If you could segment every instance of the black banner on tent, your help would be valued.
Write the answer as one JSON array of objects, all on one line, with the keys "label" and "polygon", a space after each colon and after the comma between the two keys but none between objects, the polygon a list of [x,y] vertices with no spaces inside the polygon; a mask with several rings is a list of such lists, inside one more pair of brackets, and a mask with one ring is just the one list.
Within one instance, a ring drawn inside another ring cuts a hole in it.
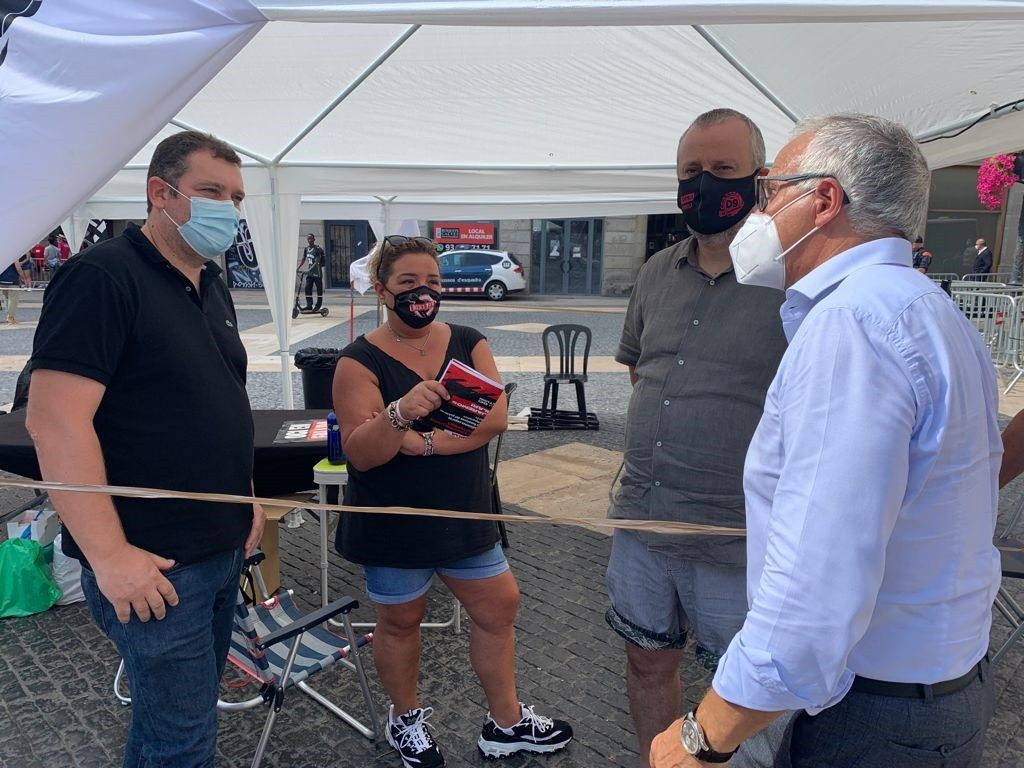
[{"label": "black banner on tent", "polygon": [[113,236],[113,232],[112,228],[106,220],[100,219],[91,219],[88,225],[82,241],[79,245],[78,250],[81,251],[103,240],[109,239]]},{"label": "black banner on tent", "polygon": [[[28,18],[34,15],[41,6],[41,0],[0,0],[0,37],[3,37],[18,18]],[[0,48],[0,65],[2,65],[7,56],[9,40],[5,40]]]},{"label": "black banner on tent", "polygon": [[242,219],[239,226],[239,231],[234,244],[225,254],[225,263],[228,276],[228,283],[230,288],[240,288],[263,289],[263,282],[256,256],[255,249],[246,220]]}]

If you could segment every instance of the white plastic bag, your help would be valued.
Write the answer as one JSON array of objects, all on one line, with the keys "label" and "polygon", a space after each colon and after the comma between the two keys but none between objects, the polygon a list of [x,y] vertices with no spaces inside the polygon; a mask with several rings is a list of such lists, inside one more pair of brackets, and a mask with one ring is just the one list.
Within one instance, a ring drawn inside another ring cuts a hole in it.
[{"label": "white plastic bag", "polygon": [[57,605],[67,605],[85,600],[81,584],[81,575],[82,571],[80,561],[64,554],[61,548],[62,534],[58,534],[54,541],[52,569],[54,578],[62,593],[62,597],[57,600]]}]

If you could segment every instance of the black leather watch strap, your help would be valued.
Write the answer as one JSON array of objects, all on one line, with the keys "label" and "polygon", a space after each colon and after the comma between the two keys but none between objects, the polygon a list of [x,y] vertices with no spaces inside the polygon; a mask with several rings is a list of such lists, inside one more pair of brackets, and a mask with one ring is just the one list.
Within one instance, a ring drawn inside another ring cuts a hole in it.
[{"label": "black leather watch strap", "polygon": [[683,729],[692,728],[696,737],[695,741],[700,745],[694,752],[688,745],[685,736],[681,736],[684,746],[697,761],[713,764],[726,763],[735,755],[738,749],[725,753],[716,751],[710,748],[703,730],[696,719],[696,709],[687,714],[684,720]]}]

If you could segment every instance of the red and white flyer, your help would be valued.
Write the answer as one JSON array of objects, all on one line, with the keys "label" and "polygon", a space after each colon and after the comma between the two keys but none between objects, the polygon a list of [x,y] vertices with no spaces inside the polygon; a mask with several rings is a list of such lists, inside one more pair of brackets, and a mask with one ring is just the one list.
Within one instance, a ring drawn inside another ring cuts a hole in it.
[{"label": "red and white flyer", "polygon": [[439,381],[447,389],[451,399],[443,403],[441,407],[427,417],[433,426],[457,437],[468,437],[486,417],[504,391],[502,384],[485,376],[468,365],[452,359],[445,368]]},{"label": "red and white flyer", "polygon": [[327,442],[327,419],[315,419],[300,421],[283,421],[274,441],[275,444],[294,444],[306,442]]}]

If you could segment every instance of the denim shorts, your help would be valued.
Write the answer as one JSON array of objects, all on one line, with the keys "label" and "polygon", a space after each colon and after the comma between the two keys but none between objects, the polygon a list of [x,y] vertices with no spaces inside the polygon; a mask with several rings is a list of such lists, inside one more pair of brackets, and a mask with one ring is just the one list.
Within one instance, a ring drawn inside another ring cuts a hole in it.
[{"label": "denim shorts", "polygon": [[696,636],[695,652],[698,662],[707,669],[714,670],[733,637],[740,629],[747,613],[746,570],[744,566],[720,566],[693,560],[682,559],[649,548],[644,535],[633,531],[617,530],[613,536],[612,549],[607,571],[607,585],[611,606],[606,615],[608,625],[629,643],[644,650],[683,649],[690,629]]},{"label": "denim shorts", "polygon": [[490,550],[443,566],[423,568],[402,568],[371,566],[364,566],[367,594],[377,604],[399,605],[416,600],[428,591],[435,573],[454,579],[479,580],[494,577],[510,569],[500,543],[496,543]]}]

